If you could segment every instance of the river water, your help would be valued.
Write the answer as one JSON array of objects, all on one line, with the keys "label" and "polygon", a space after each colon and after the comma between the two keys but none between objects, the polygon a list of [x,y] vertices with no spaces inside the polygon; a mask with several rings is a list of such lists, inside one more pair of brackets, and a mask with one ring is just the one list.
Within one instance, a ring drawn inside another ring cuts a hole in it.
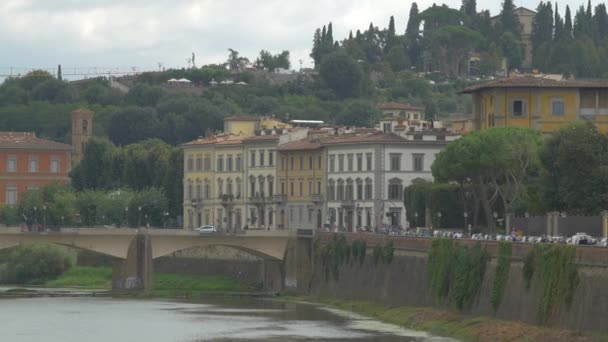
[{"label": "river water", "polygon": [[452,341],[373,320],[351,313],[307,304],[250,299],[209,299],[198,303],[157,300],[139,300],[83,297],[65,298],[32,298],[0,299],[0,341],[31,342],[132,342],[265,341],[372,341],[377,342]]}]

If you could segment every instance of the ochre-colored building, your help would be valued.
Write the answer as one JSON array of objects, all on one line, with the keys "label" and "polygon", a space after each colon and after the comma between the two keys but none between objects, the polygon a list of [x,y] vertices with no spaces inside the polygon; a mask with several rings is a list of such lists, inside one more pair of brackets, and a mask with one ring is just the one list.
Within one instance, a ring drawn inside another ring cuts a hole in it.
[{"label": "ochre-colored building", "polygon": [[54,183],[69,183],[69,178],[68,174],[71,168],[71,160],[72,146],[65,144],[39,138],[33,132],[0,132],[0,189],[4,192],[0,199],[0,206],[8,205],[13,206],[18,204],[24,192]]},{"label": "ochre-colored building", "polygon": [[594,123],[601,132],[608,133],[608,81],[573,80],[549,78],[538,75],[526,75],[524,76],[515,76],[469,87],[461,91],[462,94],[472,94],[475,129],[482,129],[505,126],[534,128],[545,134],[550,133],[567,124],[586,121]]},{"label": "ochre-colored building", "polygon": [[323,195],[326,189],[325,154],[326,149],[321,144],[320,139],[306,139],[285,144],[278,147],[279,157],[279,163],[277,172],[278,184],[277,194],[284,197],[285,201],[281,201],[282,205],[279,209],[279,223],[281,227],[287,227],[291,229],[315,227],[320,229],[324,222],[324,205],[325,199]]}]

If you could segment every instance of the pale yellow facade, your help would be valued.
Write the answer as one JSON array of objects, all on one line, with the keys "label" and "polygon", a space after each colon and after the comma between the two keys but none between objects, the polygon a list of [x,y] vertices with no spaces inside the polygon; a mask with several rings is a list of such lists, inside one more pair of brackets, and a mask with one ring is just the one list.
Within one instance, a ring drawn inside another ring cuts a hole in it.
[{"label": "pale yellow facade", "polygon": [[482,129],[507,126],[516,127],[525,127],[537,129],[543,133],[550,133],[567,124],[586,121],[594,123],[601,132],[608,133],[608,88],[572,88],[532,87],[504,88],[496,87],[471,92],[473,97],[473,107],[476,129]]},{"label": "pale yellow facade", "polygon": [[[326,191],[326,163],[325,149],[318,142],[316,146],[308,146],[303,149],[289,147],[288,143],[285,148],[279,148],[278,183],[277,193],[284,197],[284,204],[279,210],[279,224],[284,227],[288,227],[292,229],[303,228],[322,228],[326,211],[324,195]],[[300,144],[299,141],[293,144]]]}]

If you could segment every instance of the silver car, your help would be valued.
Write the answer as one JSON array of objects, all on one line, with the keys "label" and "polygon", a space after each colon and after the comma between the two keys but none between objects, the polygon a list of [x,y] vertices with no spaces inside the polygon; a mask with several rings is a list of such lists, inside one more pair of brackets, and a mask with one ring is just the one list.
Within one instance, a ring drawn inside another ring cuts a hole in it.
[{"label": "silver car", "polygon": [[211,234],[216,233],[218,232],[214,225],[204,225],[196,229],[200,234]]}]

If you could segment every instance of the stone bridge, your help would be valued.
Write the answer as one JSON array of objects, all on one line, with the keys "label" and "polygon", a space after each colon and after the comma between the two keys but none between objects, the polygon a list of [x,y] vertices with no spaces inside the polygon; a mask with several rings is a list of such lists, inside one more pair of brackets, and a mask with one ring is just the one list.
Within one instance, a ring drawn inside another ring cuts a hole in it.
[{"label": "stone bridge", "polygon": [[241,250],[265,259],[284,261],[289,240],[295,237],[295,233],[288,231],[248,231],[243,235],[199,234],[195,232],[180,230],[148,229],[117,229],[79,228],[63,229],[59,232],[23,232],[17,228],[7,228],[0,230],[0,249],[10,248],[22,244],[47,243],[57,244],[95,252],[114,257],[112,281],[112,290],[134,289],[147,290],[152,288],[153,271],[152,260],[178,251],[201,246],[223,245]]}]

